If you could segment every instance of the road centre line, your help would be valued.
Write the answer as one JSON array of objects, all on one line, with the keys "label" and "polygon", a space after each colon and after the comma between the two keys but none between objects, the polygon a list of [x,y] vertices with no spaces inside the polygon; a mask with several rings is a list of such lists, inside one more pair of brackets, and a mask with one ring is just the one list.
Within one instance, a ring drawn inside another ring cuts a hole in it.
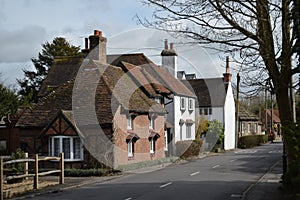
[{"label": "road centre line", "polygon": [[230,162],[233,162],[237,160],[238,159],[232,159],[234,160],[230,160]]},{"label": "road centre line", "polygon": [[133,198],[130,197],[125,199],[123,200],[131,200]]},{"label": "road centre line", "polygon": [[193,176],[200,173],[198,170],[197,172],[195,172],[189,175],[192,176]]},{"label": "road centre line", "polygon": [[170,183],[167,183],[163,185],[160,186],[160,188],[163,188],[167,186],[172,184],[172,182],[168,182]]},{"label": "road centre line", "polygon": [[219,167],[220,167],[220,165],[216,165],[212,167],[213,169]]}]

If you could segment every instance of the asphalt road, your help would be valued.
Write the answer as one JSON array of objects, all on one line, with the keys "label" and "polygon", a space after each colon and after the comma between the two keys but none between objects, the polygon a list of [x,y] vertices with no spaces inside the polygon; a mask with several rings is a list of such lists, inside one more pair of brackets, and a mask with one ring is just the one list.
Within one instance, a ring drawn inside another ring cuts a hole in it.
[{"label": "asphalt road", "polygon": [[165,200],[169,199],[174,200],[191,200],[195,199],[200,200],[227,200],[241,199],[244,192],[255,183],[270,169],[270,167],[280,160],[282,155],[282,143],[276,143],[274,144],[269,144],[254,148],[243,150],[238,150],[214,156],[209,156],[186,163],[173,165],[167,167],[156,171],[146,173],[132,174],[106,182],[91,184],[83,187],[54,194],[49,194],[37,197],[32,199],[58,199],[62,200],[67,199],[73,200],[92,199],[115,200]]}]

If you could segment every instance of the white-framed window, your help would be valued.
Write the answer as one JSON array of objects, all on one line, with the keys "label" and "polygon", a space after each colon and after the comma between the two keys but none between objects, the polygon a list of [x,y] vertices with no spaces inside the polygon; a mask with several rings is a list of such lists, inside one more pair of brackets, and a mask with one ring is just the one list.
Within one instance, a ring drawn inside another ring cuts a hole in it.
[{"label": "white-framed window", "polygon": [[66,161],[78,161],[83,160],[83,146],[79,137],[77,136],[51,136],[53,137],[49,137],[49,156],[56,156],[54,157],[60,156],[60,152],[64,152],[64,157]]},{"label": "white-framed window", "polygon": [[168,151],[168,138],[167,131],[164,131],[164,141],[165,147],[165,151]]},{"label": "white-framed window", "polygon": [[245,131],[245,123],[243,123],[245,122],[241,123],[241,132],[244,133]]},{"label": "white-framed window", "polygon": [[251,133],[251,123],[248,123],[248,133]]},{"label": "white-framed window", "polygon": [[188,124],[186,126],[186,138],[189,138],[187,139],[191,138],[191,129],[192,125]]},{"label": "white-framed window", "polygon": [[194,100],[191,98],[189,98],[188,103],[189,101],[188,106],[189,110],[192,111],[194,110]]},{"label": "white-framed window", "polygon": [[206,107],[208,108],[199,108],[199,114],[202,115],[212,115],[212,108],[210,107]]},{"label": "white-framed window", "polygon": [[127,114],[126,120],[127,118],[127,129],[132,130],[133,128],[133,120],[132,116],[128,115]]},{"label": "white-framed window", "polygon": [[155,153],[155,141],[153,136],[150,140],[150,153],[153,153],[151,154]]},{"label": "white-framed window", "polygon": [[180,124],[180,140],[182,140],[183,130],[183,124]]},{"label": "white-framed window", "polygon": [[155,127],[155,122],[154,117],[149,116],[149,127],[150,129],[154,129]]},{"label": "white-framed window", "polygon": [[180,108],[181,110],[185,110],[186,108],[186,98],[184,97],[180,97]]},{"label": "white-framed window", "polygon": [[133,157],[134,153],[134,145],[132,140],[130,140],[127,145],[128,147],[128,157]]},{"label": "white-framed window", "polygon": [[254,132],[257,133],[258,131],[258,126],[256,122],[254,125]]}]

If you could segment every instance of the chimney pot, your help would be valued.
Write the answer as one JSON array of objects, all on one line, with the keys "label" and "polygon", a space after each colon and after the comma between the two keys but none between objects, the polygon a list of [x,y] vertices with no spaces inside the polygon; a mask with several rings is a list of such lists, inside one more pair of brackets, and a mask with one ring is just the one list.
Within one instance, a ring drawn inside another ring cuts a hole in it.
[{"label": "chimney pot", "polygon": [[227,56],[226,59],[226,73],[230,73],[229,60],[229,56]]},{"label": "chimney pot", "polygon": [[174,50],[174,43],[170,43],[170,50]]},{"label": "chimney pot", "polygon": [[98,31],[98,34],[101,39],[102,37],[102,31]]},{"label": "chimney pot", "polygon": [[95,36],[98,35],[98,30],[94,30],[94,34]]},{"label": "chimney pot", "polygon": [[88,44],[89,39],[87,38],[85,38],[85,49],[89,49]]},{"label": "chimney pot", "polygon": [[168,41],[169,40],[165,39],[165,45],[164,49],[167,50],[168,50]]}]

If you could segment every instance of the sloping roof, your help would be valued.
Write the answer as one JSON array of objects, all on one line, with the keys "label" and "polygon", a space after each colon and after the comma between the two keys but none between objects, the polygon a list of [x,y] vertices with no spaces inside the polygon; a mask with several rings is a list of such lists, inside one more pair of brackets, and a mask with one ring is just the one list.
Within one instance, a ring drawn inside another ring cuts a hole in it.
[{"label": "sloping roof", "polygon": [[225,102],[226,94],[226,86],[224,83],[222,78],[213,78],[209,79],[195,79],[187,80],[183,81],[187,87],[195,93],[197,97],[196,107],[223,107]]},{"label": "sloping roof", "polygon": [[258,121],[260,120],[258,116],[253,113],[252,114],[249,110],[248,112],[245,108],[240,107],[239,116],[239,120],[246,121]]},{"label": "sloping roof", "polygon": [[160,94],[164,94],[168,95],[172,93],[169,89],[164,86],[146,71],[141,67],[139,66],[135,66],[129,63],[123,62],[122,63],[123,67],[122,67],[124,71],[131,75],[131,76],[137,83],[140,86],[152,97],[159,97],[163,96]]},{"label": "sloping roof", "polygon": [[153,77],[162,85],[170,90],[173,94],[178,95],[193,97],[196,97],[194,93],[182,83],[182,81],[177,79],[172,75],[165,69],[154,64],[150,64],[152,63],[148,64],[145,64],[141,66],[145,71]]},{"label": "sloping roof", "polygon": [[[124,73],[121,68],[108,65],[103,65],[94,61],[93,63],[87,63],[87,68],[83,69],[84,74],[81,78],[78,85],[76,85],[80,91],[80,96],[75,97],[77,101],[81,101],[82,109],[85,113],[76,112],[83,118],[83,123],[88,124],[93,123],[93,119],[89,112],[95,112],[91,110],[90,111],[92,99],[88,99],[94,95],[84,93],[89,91],[93,77],[98,76],[97,69],[103,72],[98,83],[96,83],[95,103],[96,113],[99,124],[113,123],[112,122],[116,106],[115,104],[121,104],[124,109],[145,113],[152,112],[165,113],[165,110],[153,100],[147,97],[138,87],[127,74]],[[26,126],[37,127],[45,127],[59,110],[72,110],[72,100],[74,100],[73,93],[74,79],[60,86],[38,102],[32,109],[25,111],[18,121],[17,125],[22,127]]]},{"label": "sloping roof", "polygon": [[[271,118],[271,111],[270,109],[266,109],[262,111],[261,116],[261,120],[264,124],[265,122],[265,114],[267,114],[268,122]],[[279,117],[279,113],[278,109],[273,109],[273,122],[276,123],[281,123],[281,121]]]},{"label": "sloping roof", "polygon": [[38,96],[42,97],[46,95],[54,89],[75,77],[81,65],[82,61],[82,57],[68,57],[64,58],[58,58],[54,60],[54,63],[49,70],[47,77],[44,80],[39,91]]},{"label": "sloping roof", "polygon": [[121,63],[122,61],[125,62],[132,64],[136,66],[139,66],[145,64],[154,63],[149,59],[142,53],[134,53],[132,54],[123,54],[107,55],[107,63],[112,65],[121,67]]}]

